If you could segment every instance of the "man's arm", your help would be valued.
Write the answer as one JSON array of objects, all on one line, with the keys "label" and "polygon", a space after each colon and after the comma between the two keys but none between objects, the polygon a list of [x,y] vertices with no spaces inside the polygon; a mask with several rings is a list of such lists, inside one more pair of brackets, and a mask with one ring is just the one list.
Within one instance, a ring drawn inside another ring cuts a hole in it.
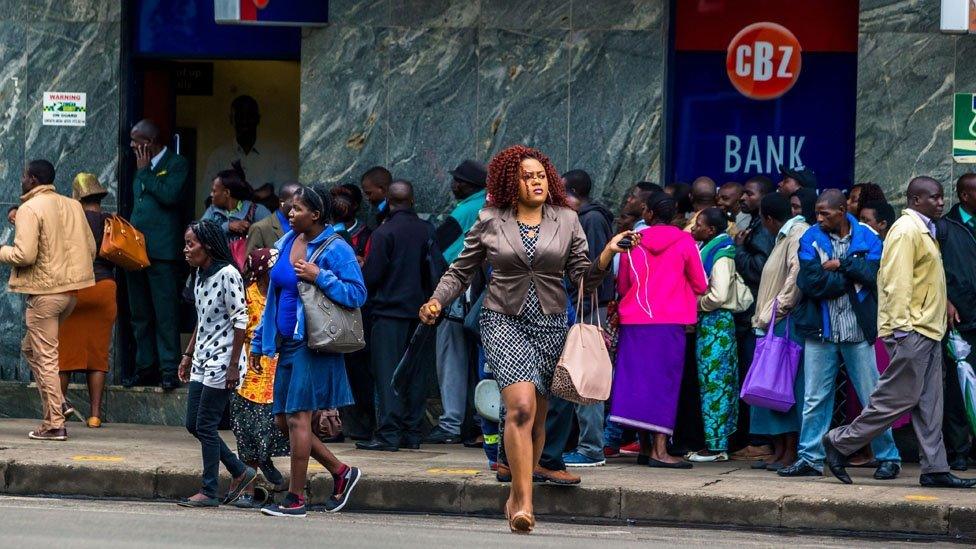
[{"label": "man's arm", "polygon": [[363,266],[363,278],[368,291],[371,295],[386,276],[387,269],[391,259],[392,249],[392,243],[385,232],[378,231],[372,235],[371,248]]},{"label": "man's arm", "polygon": [[736,269],[747,285],[756,286],[760,283],[763,268],[770,254],[775,243],[773,239],[765,229],[759,227],[754,230],[754,236],[742,245],[737,246],[735,258]]},{"label": "man's arm", "polygon": [[879,305],[883,307],[890,319],[890,323],[894,331],[909,332],[914,330],[914,326],[911,320],[911,303],[913,292],[913,287],[915,244],[913,235],[906,233],[890,234],[886,242],[886,249],[880,267],[878,276],[879,288]]},{"label": "man's arm", "polygon": [[26,267],[34,264],[37,258],[38,250],[38,242],[40,230],[40,222],[35,212],[30,208],[21,207],[17,214],[15,222],[15,237],[12,245],[0,247],[0,263],[18,267]]},{"label": "man's arm", "polygon": [[135,185],[141,185],[143,190],[154,197],[160,204],[170,207],[178,206],[181,201],[188,173],[187,162],[177,155],[166,169],[156,173],[152,172],[148,167],[138,170],[135,180]]}]

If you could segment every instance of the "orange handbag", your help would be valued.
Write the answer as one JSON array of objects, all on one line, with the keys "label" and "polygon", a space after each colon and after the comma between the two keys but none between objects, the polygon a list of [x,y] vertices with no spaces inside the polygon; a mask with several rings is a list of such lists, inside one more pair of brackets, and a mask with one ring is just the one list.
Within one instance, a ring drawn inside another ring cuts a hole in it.
[{"label": "orange handbag", "polygon": [[108,260],[125,270],[132,271],[144,269],[150,265],[148,257],[144,235],[123,218],[117,215],[113,215],[105,219],[103,239],[99,253],[100,257]]}]

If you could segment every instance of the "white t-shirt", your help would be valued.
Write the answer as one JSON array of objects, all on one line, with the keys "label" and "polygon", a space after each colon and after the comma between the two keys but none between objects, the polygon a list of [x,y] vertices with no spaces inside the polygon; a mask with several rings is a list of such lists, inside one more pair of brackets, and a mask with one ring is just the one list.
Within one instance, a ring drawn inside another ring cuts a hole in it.
[{"label": "white t-shirt", "polygon": [[[209,277],[204,279],[198,273],[193,275],[195,305],[197,316],[197,328],[190,380],[204,383],[208,387],[224,389],[226,381],[226,370],[230,362],[235,329],[245,329],[248,321],[245,293],[242,276],[235,266],[227,265]],[[246,353],[242,350],[239,362],[240,379],[243,380],[246,369]]]}]

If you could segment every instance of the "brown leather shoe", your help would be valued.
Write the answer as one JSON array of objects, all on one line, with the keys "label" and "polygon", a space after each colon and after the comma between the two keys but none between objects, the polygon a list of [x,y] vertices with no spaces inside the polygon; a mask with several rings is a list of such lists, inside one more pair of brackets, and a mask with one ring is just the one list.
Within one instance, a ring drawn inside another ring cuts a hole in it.
[{"label": "brown leather shoe", "polygon": [[[502,483],[508,483],[512,481],[512,473],[510,468],[508,465],[498,462],[496,472],[496,481]],[[533,483],[544,483],[548,480],[539,474],[539,467],[533,473]]]},{"label": "brown leather shoe", "polygon": [[29,438],[35,440],[60,441],[67,441],[67,432],[65,428],[59,429],[50,429],[43,431],[30,431],[28,435]]},{"label": "brown leather shoe", "polygon": [[740,450],[731,454],[730,459],[734,460],[749,461],[753,461],[766,458],[772,456],[772,448],[768,446],[748,446]]},{"label": "brown leather shoe", "polygon": [[533,478],[538,477],[537,476],[545,481],[558,485],[577,485],[581,483],[581,477],[570,473],[566,470],[550,470],[537,465],[533,472]]}]

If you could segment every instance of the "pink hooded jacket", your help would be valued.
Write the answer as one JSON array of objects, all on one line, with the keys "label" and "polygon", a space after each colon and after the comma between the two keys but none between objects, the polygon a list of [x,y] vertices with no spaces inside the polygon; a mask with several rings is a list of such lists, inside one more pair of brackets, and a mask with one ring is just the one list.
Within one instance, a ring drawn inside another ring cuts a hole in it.
[{"label": "pink hooded jacket", "polygon": [[[654,225],[640,231],[642,238],[640,244],[628,254],[621,255],[617,284],[618,293],[621,297],[618,307],[621,325],[672,324],[692,325],[697,322],[697,296],[706,293],[708,285],[699,251],[691,235],[674,226],[666,225]],[[648,305],[653,316],[649,316],[645,310]]]}]

